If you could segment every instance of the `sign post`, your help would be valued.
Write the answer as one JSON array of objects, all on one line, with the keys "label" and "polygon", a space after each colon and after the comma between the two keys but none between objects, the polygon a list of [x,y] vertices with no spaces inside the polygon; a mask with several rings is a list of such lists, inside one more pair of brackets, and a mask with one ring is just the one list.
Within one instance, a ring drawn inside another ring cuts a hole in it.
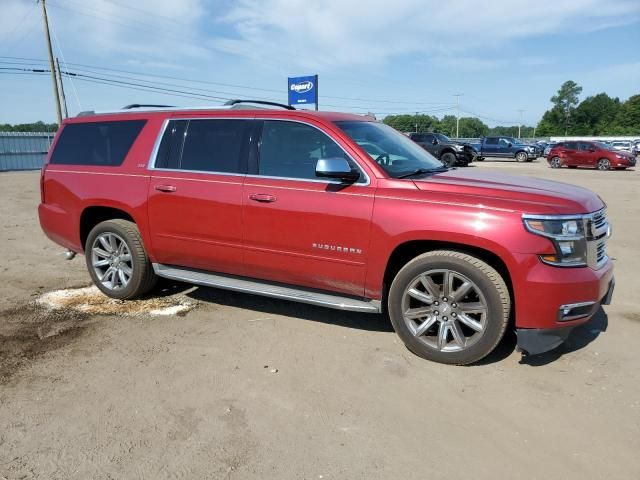
[{"label": "sign post", "polygon": [[314,75],[312,76],[292,77],[288,77],[288,104],[291,105],[308,104],[312,103],[315,104],[315,110],[318,110],[318,75]]}]

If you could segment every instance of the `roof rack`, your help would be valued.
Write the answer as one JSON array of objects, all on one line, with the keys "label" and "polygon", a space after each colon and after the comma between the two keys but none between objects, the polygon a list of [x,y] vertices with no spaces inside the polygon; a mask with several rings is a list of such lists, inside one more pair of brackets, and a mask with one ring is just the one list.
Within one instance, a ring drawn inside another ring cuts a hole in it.
[{"label": "roof rack", "polygon": [[277,106],[289,110],[296,110],[295,107],[275,102],[266,101],[258,100],[251,100],[233,99],[225,102],[224,106],[233,106],[246,103],[251,103],[261,105]]},{"label": "roof rack", "polygon": [[123,110],[127,110],[141,108],[171,108],[175,107],[170,105],[154,104],[131,104],[127,105],[122,108]]}]

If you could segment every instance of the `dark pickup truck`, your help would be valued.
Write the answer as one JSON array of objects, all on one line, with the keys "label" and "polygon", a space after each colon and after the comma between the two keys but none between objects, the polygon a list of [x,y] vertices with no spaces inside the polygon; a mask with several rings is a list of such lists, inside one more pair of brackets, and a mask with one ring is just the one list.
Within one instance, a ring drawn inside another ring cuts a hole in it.
[{"label": "dark pickup truck", "polygon": [[477,153],[470,144],[450,140],[447,136],[437,133],[410,133],[409,137],[438,159],[442,161],[447,167],[458,166],[466,166],[473,161]]},{"label": "dark pickup truck", "polygon": [[526,144],[519,140],[511,137],[501,136],[487,137],[482,138],[480,143],[470,145],[478,152],[477,160],[484,160],[484,158],[489,157],[515,158],[517,161],[522,162],[532,161],[538,157],[537,149],[533,146]]}]

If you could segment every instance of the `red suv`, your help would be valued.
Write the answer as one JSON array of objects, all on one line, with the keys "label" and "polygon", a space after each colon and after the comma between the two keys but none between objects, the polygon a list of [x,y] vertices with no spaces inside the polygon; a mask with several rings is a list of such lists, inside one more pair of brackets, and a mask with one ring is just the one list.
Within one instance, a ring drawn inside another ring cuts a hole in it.
[{"label": "red suv", "polygon": [[558,346],[574,327],[587,321],[602,304],[609,304],[614,287],[613,266],[606,253],[609,226],[603,201],[591,191],[554,182],[489,173],[449,169],[414,142],[388,126],[359,115],[252,106],[237,101],[227,107],[199,109],[137,107],[108,113],[89,112],[63,122],[42,172],[40,222],[47,236],[73,253],[83,251],[91,279],[108,297],[130,299],[149,292],[159,277],[352,311],[388,314],[395,330],[411,351],[427,359],[450,364],[464,364],[480,360],[494,349],[508,327],[516,328],[520,350],[533,355]]},{"label": "red suv", "polygon": [[624,169],[635,166],[636,162],[635,156],[629,153],[614,150],[605,144],[597,142],[581,141],[570,141],[557,144],[550,151],[547,157],[547,161],[552,168],[560,168],[565,165],[570,168],[585,167],[597,168],[599,170]]}]

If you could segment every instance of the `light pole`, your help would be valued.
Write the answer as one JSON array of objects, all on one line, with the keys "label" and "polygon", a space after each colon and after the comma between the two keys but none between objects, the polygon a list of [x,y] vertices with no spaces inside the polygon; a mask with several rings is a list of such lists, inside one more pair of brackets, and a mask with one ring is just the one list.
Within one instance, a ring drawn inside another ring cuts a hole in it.
[{"label": "light pole", "polygon": [[452,96],[456,97],[456,138],[459,138],[459,121],[460,117],[459,108],[459,97],[464,95],[462,94],[455,94]]},{"label": "light pole", "polygon": [[525,110],[521,109],[518,109],[520,110],[516,110],[520,113],[520,119],[518,127],[518,137],[520,140],[521,136],[521,128],[522,124],[523,114]]}]

